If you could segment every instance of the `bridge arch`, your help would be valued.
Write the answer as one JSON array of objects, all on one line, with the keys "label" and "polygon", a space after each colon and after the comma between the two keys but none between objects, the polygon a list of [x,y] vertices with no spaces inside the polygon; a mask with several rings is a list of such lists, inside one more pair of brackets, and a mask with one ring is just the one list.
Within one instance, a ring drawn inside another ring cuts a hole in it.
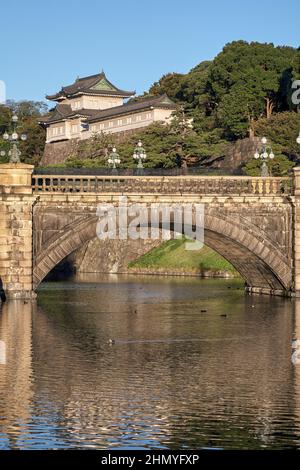
[{"label": "bridge arch", "polygon": [[[232,264],[244,279],[248,287],[257,288],[261,291],[289,291],[292,287],[292,271],[287,260],[277,247],[256,227],[252,226],[246,221],[237,225],[235,220],[231,220],[229,216],[219,213],[212,213],[208,210],[205,216],[205,244],[217,252]],[[45,243],[35,260],[33,274],[33,287],[37,287],[51,270],[65,258],[96,236],[96,226],[99,219],[94,215],[89,215],[71,223],[64,230],[60,230]]]}]

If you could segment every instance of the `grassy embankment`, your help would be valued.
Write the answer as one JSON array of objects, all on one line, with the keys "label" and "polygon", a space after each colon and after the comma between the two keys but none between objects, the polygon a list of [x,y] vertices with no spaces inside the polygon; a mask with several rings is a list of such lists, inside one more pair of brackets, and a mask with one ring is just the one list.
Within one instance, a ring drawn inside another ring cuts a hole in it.
[{"label": "grassy embankment", "polygon": [[238,277],[239,275],[232,265],[217,253],[205,245],[201,250],[193,251],[185,250],[185,239],[175,239],[164,242],[157,248],[153,249],[133,262],[129,263],[128,267],[135,272],[157,272],[175,274],[190,274],[208,276],[215,276],[224,274],[233,277]]}]

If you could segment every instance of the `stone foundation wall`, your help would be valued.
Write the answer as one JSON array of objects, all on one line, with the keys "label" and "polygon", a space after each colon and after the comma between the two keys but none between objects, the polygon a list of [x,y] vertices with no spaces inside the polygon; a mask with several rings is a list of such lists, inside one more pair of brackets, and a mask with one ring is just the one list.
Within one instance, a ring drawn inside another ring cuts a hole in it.
[{"label": "stone foundation wall", "polygon": [[[83,154],[80,148],[80,144],[85,140],[73,139],[58,142],[48,143],[45,146],[44,153],[39,166],[44,166],[64,163],[67,158],[72,156],[73,157],[85,159],[90,157],[92,155],[86,154],[88,155]],[[125,140],[131,135],[135,134],[137,130],[130,130],[111,134],[113,141],[116,145],[121,142]],[[141,128],[137,129],[141,131]]]},{"label": "stone foundation wall", "polygon": [[40,165],[43,166],[58,164],[64,163],[67,158],[72,155],[77,155],[78,147],[78,140],[74,139],[53,143],[47,143],[45,146],[44,153]]},{"label": "stone foundation wall", "polygon": [[214,278],[231,279],[240,277],[239,275],[229,271],[224,271],[202,270],[189,270],[189,271],[182,269],[170,269],[166,268],[166,269],[161,268],[153,269],[148,268],[143,269],[139,268],[131,268],[126,272],[130,274],[148,275],[171,276],[185,276],[205,278]]},{"label": "stone foundation wall", "polygon": [[228,151],[225,158],[223,162],[226,167],[231,168],[241,168],[250,160],[254,157],[254,154],[260,142],[260,138],[254,137],[252,138],[247,138],[240,140],[236,141]]},{"label": "stone foundation wall", "polygon": [[126,273],[131,271],[128,268],[128,264],[161,244],[161,240],[100,240],[96,238],[87,243],[72,255],[73,262],[77,272],[94,273]]},{"label": "stone foundation wall", "polygon": [[[224,158],[211,158],[207,165],[213,168],[229,168],[233,170],[242,168],[246,162],[253,158],[256,149],[260,139],[254,137],[240,140],[229,146]],[[40,166],[44,166],[64,163],[67,158],[73,156],[73,157],[85,159],[92,155],[84,155],[80,149],[81,140],[76,139],[72,139],[64,141],[46,144],[45,147],[44,154],[40,163]],[[116,145],[125,140],[136,132],[136,130],[129,131],[113,134],[113,138]],[[197,159],[190,157],[188,165],[194,165],[197,163]]]},{"label": "stone foundation wall", "polygon": [[254,157],[254,154],[259,144],[260,139],[256,137],[252,137],[239,140],[229,145],[224,157],[218,158],[213,157],[208,161],[208,165],[212,168],[224,168],[234,170],[241,170],[246,163]]}]

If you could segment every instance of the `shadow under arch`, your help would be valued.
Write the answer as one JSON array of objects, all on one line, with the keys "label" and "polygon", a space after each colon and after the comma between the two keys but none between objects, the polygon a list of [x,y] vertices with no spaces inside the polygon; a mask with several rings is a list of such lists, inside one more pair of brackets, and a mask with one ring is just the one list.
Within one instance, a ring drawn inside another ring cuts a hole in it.
[{"label": "shadow under arch", "polygon": [[[281,254],[278,248],[256,228],[246,223],[241,223],[237,226],[236,222],[216,215],[207,214],[205,218],[204,226],[205,244],[217,252],[232,264],[244,279],[248,287],[262,289],[288,291],[292,286],[292,271],[285,256]],[[35,290],[49,272],[65,258],[86,243],[96,237],[96,228],[98,219],[96,215],[83,218],[66,227],[63,231],[61,230],[47,241],[35,260],[33,274],[33,285]]]}]

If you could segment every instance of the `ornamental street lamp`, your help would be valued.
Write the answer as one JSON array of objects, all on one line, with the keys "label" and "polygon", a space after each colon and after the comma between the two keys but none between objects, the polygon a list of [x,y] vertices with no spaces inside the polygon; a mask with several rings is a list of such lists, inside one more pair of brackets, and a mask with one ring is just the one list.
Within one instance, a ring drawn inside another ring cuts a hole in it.
[{"label": "ornamental street lamp", "polygon": [[12,117],[12,123],[9,132],[5,132],[2,137],[6,141],[10,143],[10,149],[7,151],[1,151],[0,154],[2,156],[9,155],[9,163],[20,163],[20,158],[21,152],[18,148],[20,141],[27,141],[27,135],[23,133],[19,136],[17,132],[17,128],[18,116],[14,114]]},{"label": "ornamental street lamp", "polygon": [[272,148],[268,149],[267,146],[267,140],[264,136],[261,140],[262,147],[260,152],[258,149],[257,149],[254,155],[255,160],[256,159],[262,159],[261,172],[261,176],[264,177],[268,177],[269,175],[268,167],[266,163],[266,161],[269,159],[273,160],[275,156],[272,150]]},{"label": "ornamental street lamp", "polygon": [[111,152],[108,157],[108,163],[111,168],[112,165],[112,174],[116,174],[118,173],[117,169],[117,165],[119,165],[121,161],[120,158],[120,157],[115,147],[113,147]]},{"label": "ornamental street lamp", "polygon": [[137,168],[137,175],[142,175],[143,173],[144,166],[143,165],[143,161],[145,161],[147,157],[145,149],[143,147],[141,140],[139,140],[134,150],[133,156],[133,160],[138,161]]}]

